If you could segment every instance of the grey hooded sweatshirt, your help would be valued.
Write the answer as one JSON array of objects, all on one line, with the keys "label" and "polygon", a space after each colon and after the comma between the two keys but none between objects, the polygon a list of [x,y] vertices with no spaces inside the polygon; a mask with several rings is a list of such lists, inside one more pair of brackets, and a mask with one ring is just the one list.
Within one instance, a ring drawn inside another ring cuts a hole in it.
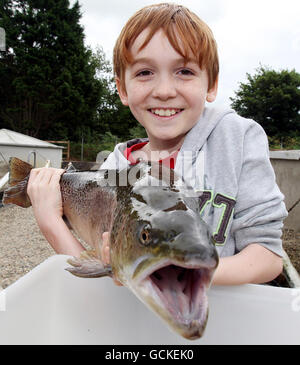
[{"label": "grey hooded sweatshirt", "polygon": [[[215,107],[211,108],[206,107],[201,117],[194,127],[187,134],[177,157],[174,171],[196,190],[203,191],[199,199],[201,217],[209,226],[213,235],[218,253],[221,257],[233,255],[252,243],[258,243],[280,256],[283,256],[281,236],[284,218],[288,215],[283,201],[284,197],[276,184],[274,172],[269,159],[269,151],[267,137],[262,127],[255,121],[241,117],[233,110]],[[146,141],[148,139],[136,139],[116,145],[114,150],[102,165],[102,169],[124,169],[130,164],[124,155],[124,150],[134,144]]]}]

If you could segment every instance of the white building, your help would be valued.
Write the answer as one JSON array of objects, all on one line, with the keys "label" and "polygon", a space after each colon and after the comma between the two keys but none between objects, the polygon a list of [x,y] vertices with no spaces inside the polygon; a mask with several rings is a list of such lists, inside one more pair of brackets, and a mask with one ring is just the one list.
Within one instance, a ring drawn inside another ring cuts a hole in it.
[{"label": "white building", "polygon": [[59,146],[19,133],[10,130],[4,129],[0,129],[0,163],[8,163],[10,157],[18,157],[24,161],[29,163],[36,167],[40,167],[45,166],[46,161],[50,159],[50,166],[60,168],[62,160],[62,153],[63,147]]}]

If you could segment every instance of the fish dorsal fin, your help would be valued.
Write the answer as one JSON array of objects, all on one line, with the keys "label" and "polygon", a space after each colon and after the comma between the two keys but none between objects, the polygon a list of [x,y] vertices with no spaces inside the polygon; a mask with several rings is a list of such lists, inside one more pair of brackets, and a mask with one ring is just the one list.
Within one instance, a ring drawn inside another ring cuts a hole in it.
[{"label": "fish dorsal fin", "polygon": [[66,172],[76,172],[77,171],[73,164],[71,163],[73,162],[69,162],[67,167]]},{"label": "fish dorsal fin", "polygon": [[87,278],[91,278],[107,276],[112,276],[112,270],[110,265],[105,266],[102,262],[98,257],[95,250],[88,250],[82,252],[79,258],[74,257],[66,261],[73,266],[65,269],[76,276]]}]

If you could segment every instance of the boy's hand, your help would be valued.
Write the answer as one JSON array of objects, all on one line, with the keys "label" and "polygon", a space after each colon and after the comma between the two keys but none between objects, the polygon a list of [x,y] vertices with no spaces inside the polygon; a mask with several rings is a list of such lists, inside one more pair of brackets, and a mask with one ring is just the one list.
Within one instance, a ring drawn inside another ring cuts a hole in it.
[{"label": "boy's hand", "polygon": [[[109,265],[110,263],[110,239],[109,232],[104,232],[102,236],[102,240],[101,257],[104,265]],[[114,282],[117,286],[122,286],[122,284],[117,280],[113,278]]]},{"label": "boy's hand", "polygon": [[46,168],[39,168],[31,170],[27,188],[27,192],[31,202],[37,223],[42,233],[56,253],[70,255],[79,257],[84,248],[71,232],[65,223],[62,218],[63,212],[60,184],[59,184],[61,176],[65,171],[64,169]]},{"label": "boy's hand", "polygon": [[30,199],[33,209],[36,218],[39,224],[43,224],[43,222],[52,217],[62,217],[63,213],[62,202],[60,187],[59,183],[61,176],[65,171],[64,169],[47,168],[42,168],[31,169],[30,177],[28,182],[27,193]]}]

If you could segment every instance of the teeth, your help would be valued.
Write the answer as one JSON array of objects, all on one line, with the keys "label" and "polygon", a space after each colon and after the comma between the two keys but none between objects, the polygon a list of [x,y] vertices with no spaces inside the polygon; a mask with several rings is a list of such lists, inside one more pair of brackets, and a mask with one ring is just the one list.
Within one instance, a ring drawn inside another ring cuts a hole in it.
[{"label": "teeth", "polygon": [[151,111],[152,113],[157,115],[162,116],[168,117],[174,115],[180,111],[179,109],[151,109]]}]

